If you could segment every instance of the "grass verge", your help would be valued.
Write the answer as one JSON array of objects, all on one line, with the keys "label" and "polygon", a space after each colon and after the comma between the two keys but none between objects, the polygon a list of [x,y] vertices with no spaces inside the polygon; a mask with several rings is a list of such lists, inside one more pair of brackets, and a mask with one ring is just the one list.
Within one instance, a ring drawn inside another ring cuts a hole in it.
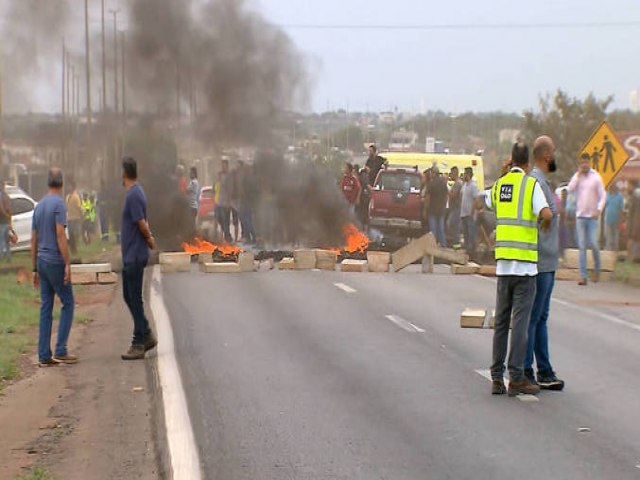
[{"label": "grass verge", "polygon": [[619,261],[616,265],[615,276],[616,280],[635,286],[640,287],[640,263],[626,262]]},{"label": "grass verge", "polygon": [[38,466],[34,467],[30,473],[16,477],[15,480],[53,480],[54,477],[43,467]]}]

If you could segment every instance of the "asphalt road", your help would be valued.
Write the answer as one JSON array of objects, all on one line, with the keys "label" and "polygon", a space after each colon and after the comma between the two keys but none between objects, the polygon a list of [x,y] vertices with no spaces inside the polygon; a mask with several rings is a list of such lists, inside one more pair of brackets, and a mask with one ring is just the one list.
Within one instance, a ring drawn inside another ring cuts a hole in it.
[{"label": "asphalt road", "polygon": [[611,284],[585,287],[560,282],[552,308],[551,347],[553,365],[567,384],[565,392],[543,392],[536,402],[490,395],[490,382],[479,373],[490,365],[492,330],[461,330],[458,317],[465,306],[491,307],[495,297],[495,280],[472,276],[452,276],[443,273],[353,274],[322,272],[262,272],[254,274],[205,275],[195,271],[162,276],[162,292],[174,331],[176,351],[205,478],[222,480],[391,479],[640,479],[640,298],[638,291]]}]

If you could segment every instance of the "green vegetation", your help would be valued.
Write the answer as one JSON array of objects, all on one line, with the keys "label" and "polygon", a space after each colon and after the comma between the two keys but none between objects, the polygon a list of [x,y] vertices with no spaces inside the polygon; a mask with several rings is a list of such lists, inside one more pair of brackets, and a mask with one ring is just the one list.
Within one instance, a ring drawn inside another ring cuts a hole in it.
[{"label": "green vegetation", "polygon": [[618,262],[616,266],[615,275],[616,280],[636,286],[640,286],[640,264],[636,263],[628,262]]},{"label": "green vegetation", "polygon": [[43,467],[38,466],[33,468],[31,472],[25,475],[18,476],[15,480],[53,480],[54,477]]}]

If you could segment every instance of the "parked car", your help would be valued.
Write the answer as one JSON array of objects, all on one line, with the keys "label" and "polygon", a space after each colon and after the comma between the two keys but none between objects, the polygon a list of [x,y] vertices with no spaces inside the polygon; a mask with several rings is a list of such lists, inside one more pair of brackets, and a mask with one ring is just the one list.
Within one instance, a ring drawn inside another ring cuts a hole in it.
[{"label": "parked car", "polygon": [[409,167],[386,167],[379,172],[371,192],[371,198],[369,206],[369,225],[384,232],[400,233],[415,237],[422,232],[422,224],[421,220],[422,204],[420,193],[421,187],[421,174],[417,169]]},{"label": "parked car", "polygon": [[200,194],[198,216],[198,220],[203,220],[208,217],[212,217],[214,214],[215,201],[215,197],[213,187],[207,186],[202,188]]},{"label": "parked car", "polygon": [[34,212],[37,202],[23,191],[17,187],[7,186],[6,191],[9,195],[12,215],[13,227],[18,237],[18,243],[12,247],[12,251],[30,250],[32,222]]}]

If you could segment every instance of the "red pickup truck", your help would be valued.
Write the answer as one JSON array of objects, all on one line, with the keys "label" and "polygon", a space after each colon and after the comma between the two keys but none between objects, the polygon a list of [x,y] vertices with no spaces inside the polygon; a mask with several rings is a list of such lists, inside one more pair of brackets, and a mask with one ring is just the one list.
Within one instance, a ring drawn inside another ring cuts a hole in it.
[{"label": "red pickup truck", "polygon": [[378,174],[371,192],[371,198],[369,206],[369,223],[371,227],[377,228],[385,232],[396,232],[416,236],[422,232],[422,225],[421,174],[417,169],[410,167],[394,167],[383,168]]}]

